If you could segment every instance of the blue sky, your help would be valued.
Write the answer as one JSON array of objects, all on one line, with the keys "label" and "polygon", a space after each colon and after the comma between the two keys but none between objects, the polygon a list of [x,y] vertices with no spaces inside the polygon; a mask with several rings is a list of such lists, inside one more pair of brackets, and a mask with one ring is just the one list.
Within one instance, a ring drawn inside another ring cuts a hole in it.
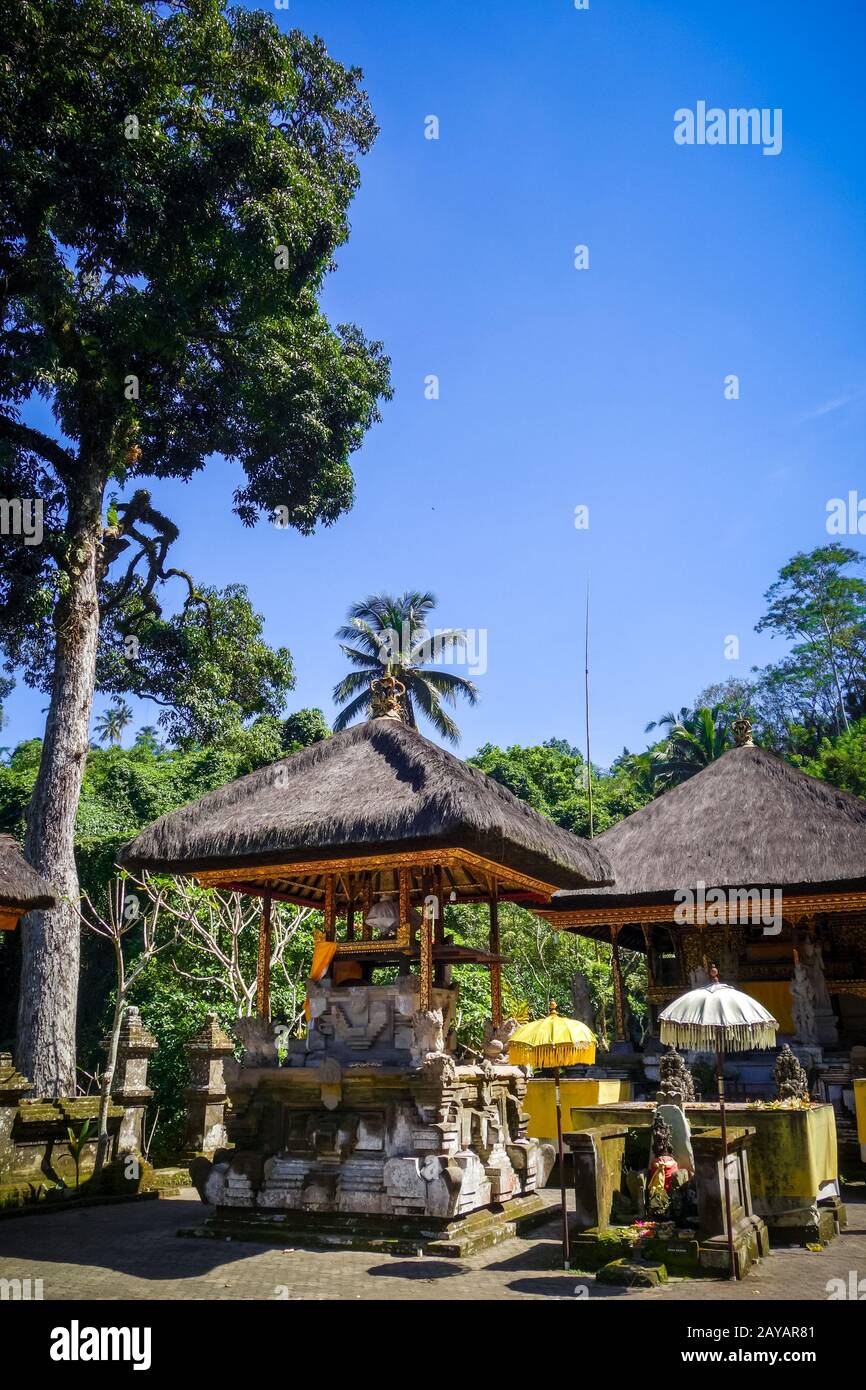
[{"label": "blue sky", "polygon": [[[290,646],[298,675],[291,708],[318,704],[333,718],[330,690],[345,668],[333,635],[350,601],[379,589],[432,588],[442,624],[487,630],[488,655],[478,708],[459,710],[464,756],[484,742],[531,743],[553,736],[583,741],[582,656],[584,587],[592,583],[592,754],[605,765],[626,745],[643,748],[645,723],[717,681],[781,655],[779,643],[753,633],[766,589],[790,554],[824,542],[827,499],[865,488],[863,429],[866,399],[863,55],[866,13],[860,1],[836,4],[601,0],[578,12],[571,0],[469,4],[464,0],[292,0],[276,21],[320,34],[336,58],[361,65],[381,128],[324,303],[334,321],[355,320],[392,355],[395,398],[354,459],[358,495],[353,513],[310,539],[265,525],[246,532],[230,511],[237,471],[219,460],[190,484],[159,484],[153,493],[183,529],[174,560],[208,584],[243,581],[266,618],[267,640]],[[782,108],[783,147],[775,158],[752,146],[679,146],[673,141],[674,111],[707,106]],[[5,744],[41,733],[44,698],[19,686],[9,701]],[[740,661],[723,657],[728,634],[740,637]],[[589,246],[589,270],[573,268],[577,244]],[[440,399],[425,400],[426,375],[439,376]],[[440,139],[424,139],[425,116],[439,118]],[[739,376],[740,399],[724,399],[727,375]],[[155,708],[137,704],[137,723],[155,722]],[[589,506],[589,529],[574,528],[579,505]]]}]

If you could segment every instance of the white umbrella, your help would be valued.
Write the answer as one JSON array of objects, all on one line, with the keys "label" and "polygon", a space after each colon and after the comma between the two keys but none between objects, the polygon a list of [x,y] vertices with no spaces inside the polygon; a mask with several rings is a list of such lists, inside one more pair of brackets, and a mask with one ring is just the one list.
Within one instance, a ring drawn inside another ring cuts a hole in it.
[{"label": "white umbrella", "polygon": [[724,1087],[724,1051],[744,1051],[775,1046],[778,1022],[758,1001],[746,994],[720,982],[716,965],[709,967],[710,983],[705,987],[694,989],[674,1000],[659,1016],[661,1042],[678,1048],[696,1050],[715,1050],[723,1152],[723,1165],[730,1276],[736,1278],[728,1163],[727,1132]]}]

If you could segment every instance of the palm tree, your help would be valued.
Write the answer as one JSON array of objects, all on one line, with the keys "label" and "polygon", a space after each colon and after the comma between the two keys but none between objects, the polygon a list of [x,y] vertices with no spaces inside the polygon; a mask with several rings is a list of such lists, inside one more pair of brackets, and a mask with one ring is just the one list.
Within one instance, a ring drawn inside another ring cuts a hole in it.
[{"label": "palm tree", "polygon": [[657,774],[660,781],[669,786],[682,782],[722,755],[732,744],[729,720],[731,714],[718,705],[711,708],[702,707],[692,711],[684,707],[676,714],[669,712],[646,726],[646,733],[656,728],[667,729],[667,740],[658,751]]},{"label": "palm tree", "polygon": [[147,725],[139,728],[135,740],[135,745],[149,749],[152,753],[158,753],[162,751],[162,745],[159,738],[159,731],[157,727],[152,725]]},{"label": "palm tree", "polygon": [[639,754],[632,754],[625,750],[619,762],[628,772],[637,791],[654,799],[660,789],[659,782],[661,767],[660,757],[657,751],[649,749]]},{"label": "palm tree", "polygon": [[460,629],[439,630],[432,636],[426,622],[437,603],[432,593],[407,592],[398,596],[379,593],[351,606],[347,615],[349,622],[335,633],[353,669],[333,690],[335,704],[345,704],[334,723],[334,732],[339,732],[360,715],[370,716],[371,683],[387,669],[407,688],[402,700],[404,721],[416,729],[416,710],[423,714],[441,736],[457,744],[460,730],[443,707],[443,702],[453,707],[460,694],[473,706],[478,701],[477,687],[469,680],[430,665],[440,653],[450,653],[466,644],[466,632]]},{"label": "palm tree", "polygon": [[115,704],[102,713],[95,722],[94,729],[100,742],[120,745],[123,732],[133,719],[133,712],[126,702],[119,699]]}]

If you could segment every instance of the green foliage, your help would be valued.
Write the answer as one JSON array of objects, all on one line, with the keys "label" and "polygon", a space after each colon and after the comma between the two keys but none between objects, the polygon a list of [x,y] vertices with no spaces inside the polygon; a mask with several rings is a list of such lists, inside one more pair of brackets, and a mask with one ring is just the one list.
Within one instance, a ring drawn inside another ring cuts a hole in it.
[{"label": "green foliage", "polygon": [[684,707],[677,714],[670,712],[645,726],[647,732],[660,728],[667,731],[664,739],[652,752],[650,764],[660,790],[684,781],[720,757],[733,743],[730,717],[727,711],[719,707],[709,708],[702,706],[692,711]]},{"label": "green foliage", "polygon": [[77,1134],[71,1126],[67,1128],[67,1144],[75,1166],[75,1185],[77,1191],[80,1186],[80,1164],[83,1153],[90,1136],[91,1126],[91,1119],[85,1119]]},{"label": "green foliage", "polygon": [[866,581],[847,572],[853,566],[862,566],[863,557],[855,550],[835,542],[806,553],[798,553],[780,571],[778,578],[766,593],[767,610],[755,629],[782,636],[793,643],[788,658],[776,668],[769,667],[764,681],[793,685],[800,707],[807,701],[811,718],[821,731],[841,733],[847,726],[850,713],[866,713]]},{"label": "green foliage", "polygon": [[[321,710],[302,710],[284,720],[266,716],[243,729],[234,729],[222,746],[165,750],[151,737],[137,738],[132,747],[90,747],[77,814],[75,854],[81,886],[98,906],[104,906],[107,887],[114,876],[119,849],[139,829],[161,815],[198,798],[230,780],[302,747],[302,738],[315,742],[327,729]],[[108,1028],[113,1006],[114,973],[110,950],[90,933],[83,933],[78,1036],[83,1069],[90,1072],[102,1061],[101,1042]],[[0,764],[0,830],[23,838],[25,816],[38,769],[41,741],[31,740],[17,746],[6,764]],[[0,933],[0,1043],[9,1046],[14,1025],[14,999],[19,965],[20,933]],[[185,1020],[190,1013],[203,1018],[208,1006],[219,1010],[225,999],[219,992],[207,996],[212,1002],[205,1008],[202,994],[165,969],[161,960],[153,968],[168,991],[169,1008],[178,1018],[178,1036],[189,1036]],[[170,1032],[166,1031],[166,1049],[155,1066],[180,1078],[184,1063]],[[168,1079],[157,1088],[157,1103],[163,1107],[159,1126],[176,1114],[180,1101],[171,1099]],[[306,969],[298,961],[299,980]]]},{"label": "green foliage", "polygon": [[[111,443],[111,473],[120,481],[136,476],[189,477],[216,451],[241,461],[247,474],[234,499],[241,518],[250,525],[259,512],[285,506],[288,524],[308,533],[319,520],[332,521],[352,503],[352,477],[346,461],[377,414],[377,400],[389,392],[387,362],[353,325],[331,329],[316,301],[337,247],[348,238],[348,207],[359,184],[358,157],[368,151],[378,131],[358,71],[332,61],[320,40],[281,31],[266,12],[226,8],[221,0],[57,0],[51,4],[5,0],[0,9],[0,38],[8,60],[0,109],[8,316],[0,347],[0,394],[14,404],[36,391],[51,396],[59,428],[68,440]],[[137,377],[138,395],[129,390],[129,373]]]},{"label": "green foliage", "polygon": [[[613,1017],[613,995],[609,947],[568,932],[558,932],[529,911],[514,904],[502,903],[499,912],[501,952],[509,961],[503,968],[503,996],[506,1010],[516,1017],[535,1018],[548,1014],[550,998],[556,999],[561,1014],[570,1014],[574,975],[579,972],[585,975],[600,1032],[609,1036]],[[454,975],[460,986],[460,1019],[458,1034],[460,1040],[477,1048],[481,1043],[483,1023],[490,1013],[489,978],[486,966],[455,966]],[[446,906],[445,929],[456,943],[479,949],[488,949],[489,921],[486,907]],[[645,1015],[645,961],[642,955],[622,950],[623,975],[629,1006],[637,1019]]]},{"label": "green foliage", "polygon": [[[564,828],[584,836],[589,834],[589,801],[587,787],[586,766],[580,752],[561,739],[551,739],[541,745],[528,748],[514,745],[505,750],[486,743],[467,761],[507,787],[536,810]],[[629,766],[616,766],[607,774],[593,768],[593,833],[600,833],[645,803],[651,796],[632,775]]]},{"label": "green foliage", "polygon": [[803,770],[852,794],[866,798],[866,716],[852,723],[848,729],[836,739],[823,739],[816,757],[799,761]]},{"label": "green foliage", "polygon": [[104,690],[132,690],[139,696],[152,698],[165,707],[159,722],[169,742],[181,745],[219,743],[254,716],[278,716],[295,681],[291,658],[287,648],[271,649],[263,639],[263,617],[252,608],[244,585],[232,584],[221,590],[205,587],[197,589],[197,601],[169,619],[145,611],[133,618],[126,607],[121,623],[130,627],[140,645],[138,658],[131,660],[124,651],[123,636],[114,623],[103,632],[98,673],[99,687]]},{"label": "green foliage", "polygon": [[[182,1141],[185,1110],[184,1089],[190,1076],[184,1046],[203,1025],[207,1012],[216,1011],[224,1027],[230,1027],[238,1015],[226,989],[219,985],[216,968],[211,983],[193,982],[185,974],[200,974],[208,965],[199,954],[180,941],[144,972],[134,991],[134,1001],[140,1008],[144,1024],[154,1034],[159,1046],[151,1061],[147,1080],[154,1093],[150,1112],[160,1111],[154,1143],[158,1158],[176,1153]],[[313,929],[318,917],[314,916],[300,929],[291,946],[284,970],[272,971],[271,986],[272,1015],[275,1019],[289,1021],[295,1018],[312,957]],[[258,934],[251,930],[239,941],[241,964],[248,978],[255,979]]]}]

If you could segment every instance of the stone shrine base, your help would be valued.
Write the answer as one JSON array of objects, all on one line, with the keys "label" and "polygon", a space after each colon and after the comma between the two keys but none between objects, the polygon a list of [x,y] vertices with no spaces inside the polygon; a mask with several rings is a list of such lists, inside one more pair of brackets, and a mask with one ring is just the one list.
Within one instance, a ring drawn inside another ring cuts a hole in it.
[{"label": "stone shrine base", "polygon": [[231,1207],[218,1208],[204,1224],[179,1230],[177,1235],[196,1239],[243,1240],[319,1249],[338,1248],[401,1255],[433,1255],[457,1259],[472,1255],[523,1233],[551,1216],[549,1204],[536,1193],[470,1212],[465,1216],[451,1219],[422,1216],[371,1216],[363,1214],[268,1210]]},{"label": "stone shrine base", "polygon": [[[629,1227],[609,1227],[604,1230],[590,1229],[571,1235],[571,1269],[595,1271],[603,1282],[641,1283],[639,1272],[647,1268],[663,1269],[667,1275],[682,1277],[728,1277],[730,1270],[727,1236],[693,1237],[674,1235],[670,1237],[651,1236],[637,1243],[629,1237]],[[743,1277],[754,1263],[769,1253],[770,1243],[765,1223],[753,1214],[735,1222],[734,1247],[739,1278]],[[635,1275],[634,1280],[604,1277],[603,1270],[614,1263]]]}]

